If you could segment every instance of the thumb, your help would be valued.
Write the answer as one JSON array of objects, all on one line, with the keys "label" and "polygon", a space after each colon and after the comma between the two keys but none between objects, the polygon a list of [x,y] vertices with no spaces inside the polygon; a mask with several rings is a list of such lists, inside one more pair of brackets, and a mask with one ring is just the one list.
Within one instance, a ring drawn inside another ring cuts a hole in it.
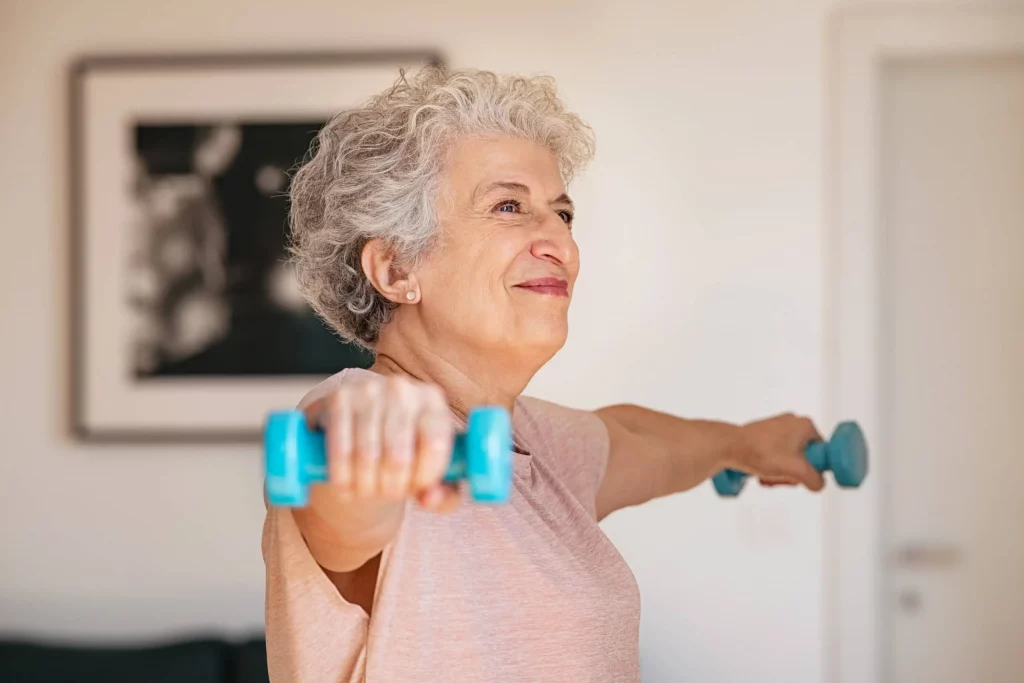
[{"label": "thumb", "polygon": [[450,512],[458,507],[460,500],[460,495],[457,487],[448,485],[443,483],[439,483],[423,490],[416,494],[417,502],[425,509],[434,512],[445,513]]},{"label": "thumb", "polygon": [[786,459],[782,465],[780,475],[789,478],[801,483],[810,490],[816,492],[824,489],[825,481],[823,477],[810,463],[803,452],[801,451],[794,457]]},{"label": "thumb", "polygon": [[822,490],[825,484],[823,476],[811,465],[806,453],[808,444],[823,441],[822,437],[811,419],[805,417],[801,419],[804,432],[794,465],[794,476],[810,490],[816,492]]}]

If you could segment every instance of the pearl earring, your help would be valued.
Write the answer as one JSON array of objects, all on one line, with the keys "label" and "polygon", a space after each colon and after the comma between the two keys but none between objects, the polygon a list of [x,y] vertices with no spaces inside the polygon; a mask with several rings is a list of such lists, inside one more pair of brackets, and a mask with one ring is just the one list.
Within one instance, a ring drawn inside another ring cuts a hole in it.
[{"label": "pearl earring", "polygon": [[406,296],[407,300],[411,302],[412,301],[416,298],[416,295],[414,291],[411,290],[407,292]]}]

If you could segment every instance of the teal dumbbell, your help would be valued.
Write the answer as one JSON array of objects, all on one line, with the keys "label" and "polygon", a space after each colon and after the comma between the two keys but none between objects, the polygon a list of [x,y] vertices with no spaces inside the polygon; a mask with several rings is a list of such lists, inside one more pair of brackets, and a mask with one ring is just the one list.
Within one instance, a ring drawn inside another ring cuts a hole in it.
[{"label": "teal dumbbell", "polygon": [[[302,507],[308,503],[310,485],[327,481],[326,451],[323,431],[309,428],[303,411],[290,410],[271,413],[266,422],[264,432],[265,485],[268,503],[273,506]],[[443,481],[450,483],[468,480],[471,497],[479,503],[503,503],[509,499],[512,479],[512,465],[511,420],[505,408],[489,406],[476,409],[470,413],[465,433],[456,434],[452,456]]]},{"label": "teal dumbbell", "polygon": [[[845,422],[838,425],[829,440],[809,443],[806,449],[806,456],[814,468],[821,473],[832,471],[836,482],[840,487],[849,488],[859,487],[866,477],[868,470],[868,448],[863,432],[856,422]],[[721,496],[732,497],[737,496],[745,485],[748,474],[741,472],[727,469],[715,475],[712,480],[715,489]]]}]

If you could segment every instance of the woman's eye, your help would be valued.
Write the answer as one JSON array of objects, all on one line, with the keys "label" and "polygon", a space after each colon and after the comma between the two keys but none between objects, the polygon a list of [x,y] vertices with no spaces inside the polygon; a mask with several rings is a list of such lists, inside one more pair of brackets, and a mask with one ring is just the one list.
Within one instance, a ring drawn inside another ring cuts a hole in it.
[{"label": "woman's eye", "polygon": [[508,200],[503,202],[496,207],[496,210],[500,212],[513,213],[518,212],[521,208],[521,203],[516,200]]},{"label": "woman's eye", "polygon": [[562,218],[565,223],[571,225],[574,217],[573,213],[568,211],[560,211],[559,214]]}]

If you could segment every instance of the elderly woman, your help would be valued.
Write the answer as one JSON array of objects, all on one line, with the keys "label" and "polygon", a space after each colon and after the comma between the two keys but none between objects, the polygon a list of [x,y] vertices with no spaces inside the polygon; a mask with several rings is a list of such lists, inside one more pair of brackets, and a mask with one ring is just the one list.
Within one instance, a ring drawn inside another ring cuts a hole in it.
[{"label": "elderly woman", "polygon": [[[559,100],[551,80],[426,68],[358,108],[339,114],[322,129],[314,156],[295,176],[291,191],[294,259],[304,293],[317,312],[343,337],[373,350],[376,363],[368,370],[346,369],[311,390],[300,406],[326,433],[330,482],[314,488],[307,508],[270,508],[264,526],[269,664],[272,681],[468,681],[638,681],[639,592],[632,573],[598,524],[602,518],[621,508],[692,488],[727,466],[752,473],[766,483],[799,483],[818,491],[824,482],[802,454],[806,443],[820,438],[810,420],[787,414],[743,425],[683,419],[633,405],[615,405],[588,412],[521,395],[530,380],[566,341],[568,309],[582,261],[574,237],[576,211],[565,186],[593,155],[591,130]],[[474,405],[502,405],[513,415],[514,479],[510,503],[493,506],[476,505],[442,482],[455,434]]]}]

